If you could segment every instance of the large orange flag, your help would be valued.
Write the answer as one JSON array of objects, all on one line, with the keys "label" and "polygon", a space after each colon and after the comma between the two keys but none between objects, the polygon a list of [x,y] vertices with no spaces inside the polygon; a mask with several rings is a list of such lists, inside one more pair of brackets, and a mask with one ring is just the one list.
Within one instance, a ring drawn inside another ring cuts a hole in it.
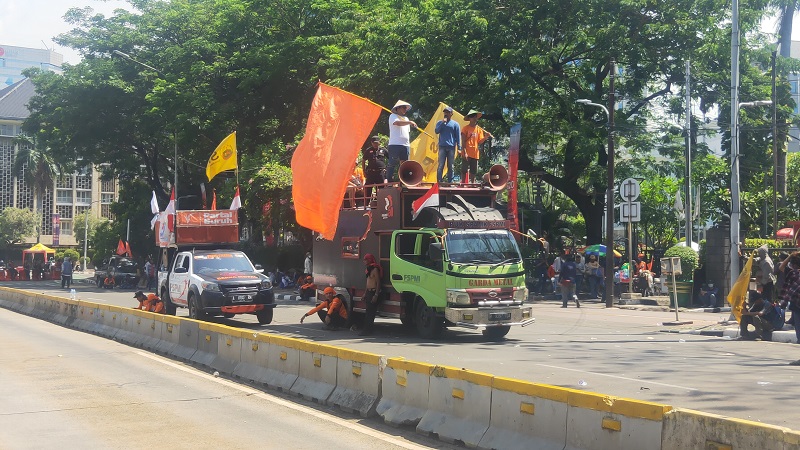
[{"label": "large orange flag", "polygon": [[382,108],[368,100],[320,82],[307,122],[306,131],[293,156],[291,164],[293,179],[292,193],[298,224],[320,233],[324,239],[333,240],[338,222],[338,212],[342,203],[348,182],[353,172],[356,158],[380,114]]}]

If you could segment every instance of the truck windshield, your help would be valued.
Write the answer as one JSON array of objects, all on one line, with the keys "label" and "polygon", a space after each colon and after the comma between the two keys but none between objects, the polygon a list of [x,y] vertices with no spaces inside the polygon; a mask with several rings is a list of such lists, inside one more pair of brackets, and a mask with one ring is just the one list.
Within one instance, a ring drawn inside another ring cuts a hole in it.
[{"label": "truck windshield", "polygon": [[214,271],[236,271],[251,272],[255,270],[246,256],[240,253],[217,253],[205,255],[193,255],[195,273]]},{"label": "truck windshield", "polygon": [[518,247],[508,230],[449,230],[445,237],[446,248],[450,261],[454,263],[471,264],[497,264],[520,261],[521,259]]}]

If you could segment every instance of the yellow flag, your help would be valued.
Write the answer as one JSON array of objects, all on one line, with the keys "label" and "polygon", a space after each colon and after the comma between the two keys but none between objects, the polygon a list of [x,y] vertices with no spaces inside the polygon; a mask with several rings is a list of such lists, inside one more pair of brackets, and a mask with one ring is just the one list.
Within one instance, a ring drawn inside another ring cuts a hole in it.
[{"label": "yellow flag", "polygon": [[753,254],[751,253],[748,260],[731,289],[727,297],[727,301],[731,306],[731,310],[735,317],[738,323],[741,321],[741,314],[742,310],[745,306],[745,301],[749,292],[749,285],[753,262]]},{"label": "yellow flag", "polygon": [[237,159],[236,132],[233,132],[221,141],[209,159],[206,170],[206,174],[210,182],[218,173],[225,171],[238,168]]},{"label": "yellow flag", "polygon": [[[435,127],[437,122],[444,119],[444,109],[447,105],[440,102],[439,106],[425,128],[425,133],[420,133],[418,137],[410,143],[410,159],[418,162],[422,165],[425,175],[422,181],[429,182],[437,182],[436,175],[438,164],[438,137],[435,132]],[[458,112],[454,110],[452,120],[456,120],[462,128],[470,123]],[[447,168],[446,165],[443,174],[446,174]],[[456,160],[459,156],[458,151],[456,153]]]}]

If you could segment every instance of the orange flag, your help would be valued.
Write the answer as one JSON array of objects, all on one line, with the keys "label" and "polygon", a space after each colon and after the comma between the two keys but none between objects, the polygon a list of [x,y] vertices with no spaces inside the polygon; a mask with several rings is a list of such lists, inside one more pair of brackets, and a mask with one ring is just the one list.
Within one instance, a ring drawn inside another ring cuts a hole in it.
[{"label": "orange flag", "polygon": [[129,242],[126,241],[125,244],[125,253],[127,256],[132,258],[133,256],[130,247]]},{"label": "orange flag", "polygon": [[380,115],[382,108],[368,100],[320,82],[319,87],[312,104],[307,123],[306,131],[293,156],[291,165],[293,177],[292,191],[298,224],[320,233],[325,239],[332,240],[335,235],[338,222],[338,214],[355,161],[361,146],[368,136]]},{"label": "orange flag", "polygon": [[212,197],[211,210],[216,210],[217,208],[216,201],[216,197],[215,190],[212,190]]},{"label": "orange flag", "polygon": [[122,239],[119,239],[118,245],[116,250],[116,254],[119,255],[124,255],[126,252],[126,248],[124,243]]}]

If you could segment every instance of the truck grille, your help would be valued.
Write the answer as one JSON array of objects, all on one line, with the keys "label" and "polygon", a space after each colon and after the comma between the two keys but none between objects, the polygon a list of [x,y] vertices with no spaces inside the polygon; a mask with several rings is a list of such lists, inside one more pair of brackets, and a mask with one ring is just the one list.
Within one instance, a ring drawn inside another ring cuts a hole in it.
[{"label": "truck grille", "polygon": [[513,301],[513,290],[490,290],[485,291],[481,290],[482,291],[474,291],[470,292],[472,304],[478,304],[482,303],[491,304],[500,304],[500,302],[508,302]]},{"label": "truck grille", "polygon": [[230,286],[220,285],[220,289],[225,296],[240,295],[249,295],[254,296],[258,293],[259,289],[259,285],[242,285]]}]

